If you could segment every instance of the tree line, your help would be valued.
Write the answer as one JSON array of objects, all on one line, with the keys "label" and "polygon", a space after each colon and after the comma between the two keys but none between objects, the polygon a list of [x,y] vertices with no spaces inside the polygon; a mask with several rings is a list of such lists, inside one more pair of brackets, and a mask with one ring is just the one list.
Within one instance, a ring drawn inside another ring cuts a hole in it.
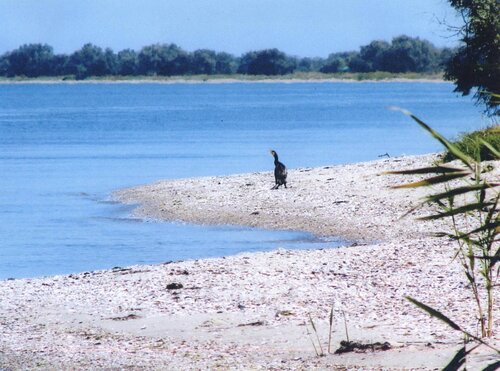
[{"label": "tree line", "polygon": [[426,40],[403,35],[394,38],[390,43],[385,41],[373,41],[367,45],[360,47],[359,51],[332,53],[326,58],[302,58],[288,55],[277,49],[270,49],[248,52],[238,57],[228,53],[204,49],[189,52],[174,44],[155,44],[143,47],[140,51],[126,49],[116,53],[110,48],[103,48],[89,43],[71,54],[55,54],[53,48],[46,44],[25,44],[0,56],[0,76],[9,77],[71,76],[77,79],[104,76],[165,76],[233,74],[262,75],[282,75],[298,72],[320,72],[324,73],[385,71],[393,73],[415,72],[428,73],[443,71],[445,63],[454,55],[454,50],[447,48],[438,48]]}]

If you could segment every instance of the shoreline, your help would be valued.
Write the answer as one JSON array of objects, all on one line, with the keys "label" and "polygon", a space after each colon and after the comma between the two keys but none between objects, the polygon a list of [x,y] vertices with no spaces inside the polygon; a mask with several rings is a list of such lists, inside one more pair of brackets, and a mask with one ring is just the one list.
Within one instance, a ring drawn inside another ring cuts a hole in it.
[{"label": "shoreline", "polygon": [[254,76],[222,77],[206,75],[198,76],[150,77],[143,76],[136,78],[92,78],[81,80],[69,79],[65,79],[61,77],[48,78],[28,78],[24,79],[12,78],[8,78],[0,79],[0,85],[21,84],[230,84],[241,83],[246,84],[287,83],[379,83],[452,83],[444,80],[442,76],[434,76],[424,75],[420,77],[407,77],[404,75],[374,77],[356,76],[323,76],[319,77],[315,76]]},{"label": "shoreline", "polygon": [[[134,215],[165,220],[180,220],[204,224],[235,224],[268,228],[302,230],[319,235],[335,235],[357,241],[357,245],[315,250],[277,250],[269,252],[242,253],[234,256],[151,265],[142,265],[62,276],[0,281],[0,332],[0,368],[83,369],[123,368],[146,369],[267,369],[294,370],[359,368],[370,370],[388,369],[395,370],[443,368],[462,345],[462,337],[409,303],[404,297],[411,296],[447,314],[460,325],[474,333],[476,324],[472,315],[474,306],[459,264],[454,258],[452,242],[427,236],[427,232],[444,227],[438,222],[415,222],[427,210],[418,210],[407,218],[399,218],[416,203],[424,190],[389,190],[389,186],[410,180],[399,176],[381,176],[383,171],[421,166],[431,163],[436,155],[393,158],[353,164],[289,170],[289,189],[270,190],[274,180],[271,172],[162,181],[117,192],[116,197],[123,202],[140,203]],[[346,316],[350,340],[373,342],[390,342],[392,349],[385,351],[316,356],[311,344],[309,318],[314,319],[324,350],[328,341],[328,318],[333,305],[333,351],[346,337],[343,312]],[[468,369],[488,364],[497,356],[482,346],[468,358]],[[498,346],[500,339],[497,333],[491,343]]]},{"label": "shoreline", "polygon": [[[178,221],[206,225],[236,225],[269,229],[303,231],[321,237],[339,237],[353,242],[370,243],[374,241],[400,240],[419,237],[432,227],[443,223],[439,221],[414,223],[414,219],[426,213],[425,209],[416,210],[410,218],[399,218],[406,212],[416,205],[425,194],[426,189],[393,190],[389,187],[409,180],[402,176],[386,176],[380,175],[389,168],[399,170],[404,168],[421,167],[434,161],[436,154],[416,156],[405,156],[366,162],[310,168],[289,169],[289,188],[269,191],[274,182],[272,172],[266,172],[210,177],[166,180],[114,192],[116,200],[123,203],[138,205],[132,214],[136,217],[170,221]],[[403,206],[401,200],[407,200]]]}]

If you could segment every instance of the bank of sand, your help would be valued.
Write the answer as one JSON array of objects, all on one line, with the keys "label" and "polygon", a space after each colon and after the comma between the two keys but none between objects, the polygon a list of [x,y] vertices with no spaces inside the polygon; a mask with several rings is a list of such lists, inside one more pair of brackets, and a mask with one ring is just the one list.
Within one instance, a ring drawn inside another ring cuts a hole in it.
[{"label": "bank of sand", "polygon": [[[438,222],[416,222],[414,218],[427,210],[413,212],[408,218],[399,218],[417,203],[422,191],[388,189],[390,185],[400,184],[405,180],[399,176],[380,176],[382,171],[428,165],[435,156],[396,158],[357,164],[290,170],[288,189],[270,190],[274,179],[270,172],[230,176],[164,181],[118,192],[116,197],[125,202],[139,203],[136,214],[143,217],[211,224],[232,224],[309,231],[318,235],[343,237],[352,242],[343,247],[318,250],[278,250],[269,252],[245,253],[229,257],[130,267],[37,279],[0,281],[0,369],[183,369],[432,369],[444,366],[461,345],[462,337],[403,299],[407,294],[440,310],[475,334],[474,306],[458,263],[452,260],[453,246],[451,242],[428,237],[425,233],[444,227]],[[324,350],[328,339],[328,315],[334,305],[332,350],[346,337],[342,312],[346,314],[349,339],[371,342],[390,342],[392,350],[317,357],[307,331],[309,314],[313,319]],[[481,347],[471,358],[468,368],[475,369],[499,356]],[[182,288],[170,289],[172,284],[181,284]]]}]

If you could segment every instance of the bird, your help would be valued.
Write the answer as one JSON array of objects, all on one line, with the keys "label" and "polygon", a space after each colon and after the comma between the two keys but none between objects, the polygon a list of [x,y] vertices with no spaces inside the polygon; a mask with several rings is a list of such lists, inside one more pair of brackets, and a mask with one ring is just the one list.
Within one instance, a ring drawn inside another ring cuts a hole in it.
[{"label": "bird", "polygon": [[275,167],[274,171],[275,181],[275,186],[270,189],[278,189],[282,184],[286,189],[287,187],[286,182],[287,174],[287,170],[285,165],[278,160],[278,155],[275,150],[270,150],[271,155],[274,157],[274,163]]}]

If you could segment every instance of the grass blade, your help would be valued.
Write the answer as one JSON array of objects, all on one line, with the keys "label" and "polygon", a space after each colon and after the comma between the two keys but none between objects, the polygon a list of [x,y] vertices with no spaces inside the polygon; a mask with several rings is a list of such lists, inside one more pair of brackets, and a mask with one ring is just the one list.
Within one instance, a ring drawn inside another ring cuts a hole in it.
[{"label": "grass blade", "polygon": [[333,317],[334,306],[332,303],[332,305],[329,318],[329,333],[328,348],[328,352],[330,355],[331,351],[331,341],[332,335]]},{"label": "grass blade", "polygon": [[346,316],[344,311],[342,311],[343,316],[344,320],[345,329],[346,335],[346,340],[349,342],[350,341],[349,338],[347,322]]},{"label": "grass blade", "polygon": [[468,176],[471,173],[465,172],[455,172],[449,174],[441,175],[429,178],[424,180],[397,186],[392,186],[393,189],[414,188],[432,185],[447,182],[454,179],[461,178]]},{"label": "grass blade", "polygon": [[391,174],[398,175],[398,174],[405,175],[419,174],[442,173],[448,173],[464,171],[464,169],[450,167],[448,166],[434,166],[430,167],[427,167],[415,169],[398,170],[392,171],[387,171],[382,173],[383,175],[387,174]]},{"label": "grass blade", "polygon": [[318,332],[312,318],[310,314],[309,315],[309,319],[312,327],[316,335],[316,336],[320,350],[320,355],[323,356],[324,354],[322,347],[321,342],[319,338]]},{"label": "grass blade", "polygon": [[304,322],[304,324],[306,328],[307,334],[309,338],[311,341],[313,347],[316,354],[316,356],[317,356],[321,355],[319,354],[314,342],[314,341],[308,327],[306,322]]},{"label": "grass blade", "polygon": [[425,311],[430,315],[439,319],[447,324],[454,329],[463,332],[463,330],[457,324],[447,317],[440,312],[424,304],[419,301],[408,296],[405,298],[420,308]]},{"label": "grass blade", "polygon": [[465,346],[459,349],[459,350],[453,358],[448,364],[448,365],[443,368],[443,371],[455,371],[460,369],[460,367],[464,365],[466,361],[466,356],[467,354]]},{"label": "grass blade", "polygon": [[428,196],[425,199],[426,202],[434,202],[440,200],[444,198],[448,198],[470,192],[477,191],[494,188],[500,184],[494,183],[484,183],[482,184],[460,187],[453,189],[449,190],[449,191]]},{"label": "grass blade", "polygon": [[410,112],[406,110],[402,109],[398,107],[390,107],[390,109],[401,112],[406,115],[411,117],[415,121],[429,133],[433,137],[437,140],[451,153],[457,158],[461,160],[467,167],[473,170],[473,165],[472,165],[474,161],[468,156],[461,151],[454,145],[447,140],[441,135],[417,117]]},{"label": "grass blade", "polygon": [[459,236],[450,237],[458,240],[461,239],[466,239],[472,235],[481,232],[489,230],[492,230],[495,234],[495,232],[500,226],[500,221],[496,221],[498,222],[494,222],[487,224],[486,224],[473,230],[468,232],[469,233],[459,235]]},{"label": "grass blade", "polygon": [[471,211],[484,209],[484,208],[492,205],[494,203],[488,202],[490,203],[477,203],[466,205],[449,211],[428,216],[418,218],[418,220],[434,220],[438,219],[466,213]]},{"label": "grass blade", "polygon": [[484,367],[483,371],[494,371],[500,369],[500,361],[498,361],[494,363],[489,365],[485,368]]},{"label": "grass blade", "polygon": [[485,139],[479,138],[480,142],[486,147],[487,147],[490,152],[498,159],[500,159],[500,152],[496,149],[489,143],[484,140]]},{"label": "grass blade", "polygon": [[500,350],[497,349],[484,341],[480,338],[464,330],[458,325],[446,316],[440,312],[420,302],[419,301],[408,296],[405,298],[432,316],[440,320],[449,325],[453,329],[461,332],[471,338],[500,354]]}]

